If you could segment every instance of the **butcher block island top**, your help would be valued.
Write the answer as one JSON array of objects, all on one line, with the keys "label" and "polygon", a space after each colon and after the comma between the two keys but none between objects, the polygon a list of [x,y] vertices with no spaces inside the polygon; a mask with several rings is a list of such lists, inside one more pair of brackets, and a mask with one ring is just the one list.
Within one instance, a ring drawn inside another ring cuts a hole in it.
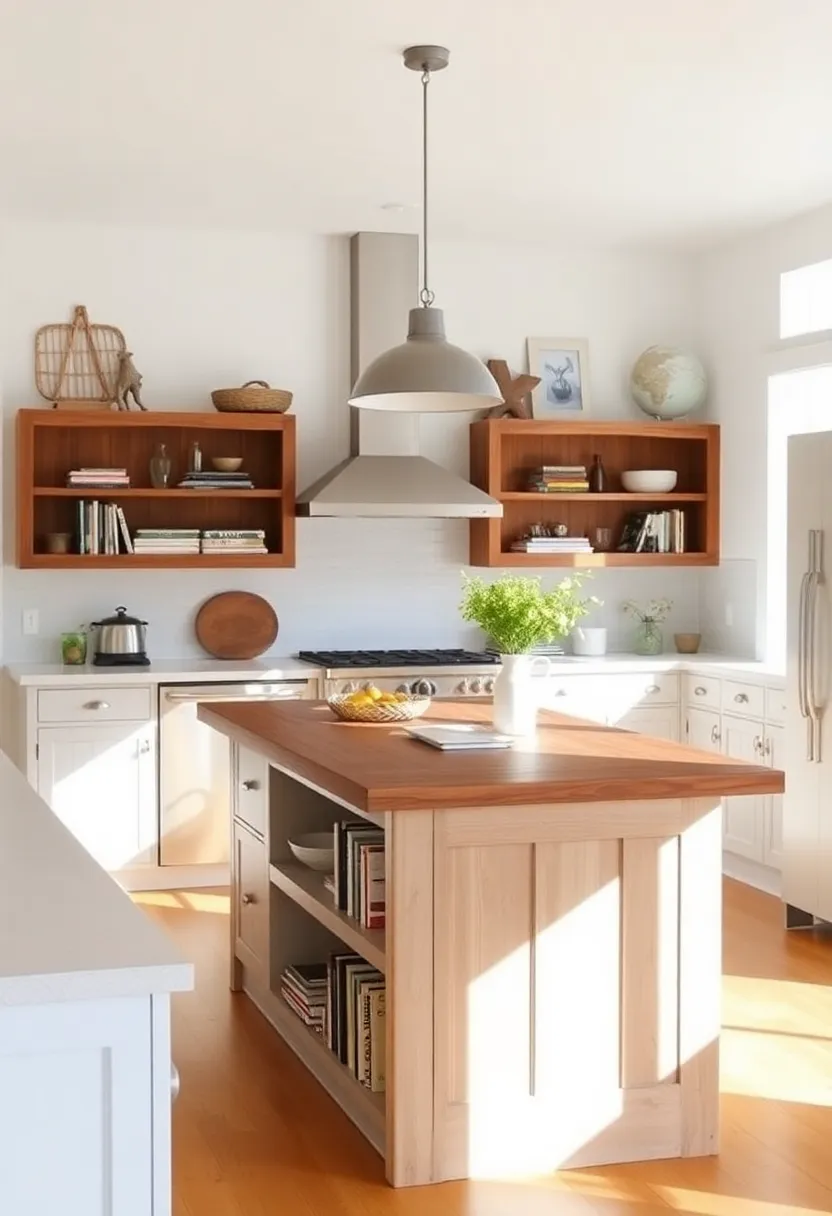
[{"label": "butcher block island top", "polygon": [[[424,1185],[454,1179],[543,1174],[559,1169],[718,1152],[723,795],[776,794],[784,788],[783,774],[667,742],[551,713],[540,714],[537,735],[502,751],[441,752],[409,737],[403,727],[342,723],[323,702],[200,704],[198,717],[231,739],[232,871],[232,989],[242,989],[380,1153],[392,1186]],[[315,1030],[303,1022],[287,967],[324,963],[327,996]],[[288,844],[307,832],[332,834],[337,825],[333,880],[298,863]],[[490,722],[491,705],[434,700],[426,719],[431,722]],[[382,853],[384,925],[365,923],[367,907],[382,894],[369,881],[366,849]],[[368,969],[387,1010],[381,1022],[356,993]],[[384,1093],[375,1085],[379,1059]]]},{"label": "butcher block island top", "polygon": [[[275,703],[257,702],[198,707],[200,718],[222,732],[259,750],[271,760],[366,813],[459,807],[614,801],[778,793],[784,791],[784,774],[767,767],[752,765],[682,745],[549,712],[540,713],[537,736],[504,749],[443,752],[409,737],[405,727],[344,722],[336,719],[324,702]],[[491,705],[437,699],[420,722],[490,722]]]}]

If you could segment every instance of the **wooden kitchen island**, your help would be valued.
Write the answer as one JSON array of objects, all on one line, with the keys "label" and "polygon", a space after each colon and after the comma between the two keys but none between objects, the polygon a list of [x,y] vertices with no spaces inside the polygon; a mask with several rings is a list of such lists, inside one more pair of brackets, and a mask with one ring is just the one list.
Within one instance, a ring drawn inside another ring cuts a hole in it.
[{"label": "wooden kitchen island", "polygon": [[[507,751],[440,752],[408,738],[403,728],[340,723],[323,703],[200,705],[199,717],[231,738],[234,823],[233,986],[243,988],[385,1158],[388,1181],[395,1186],[549,1172],[560,1167],[712,1154],[718,1149],[718,1056],[721,960],[721,797],[782,792],[784,774],[643,736],[553,714],[541,715],[539,734]],[[346,944],[384,972],[387,990],[387,1093],[365,1089],[279,997],[280,974],[288,963],[321,961]],[[286,839],[357,816],[385,828],[387,930],[368,930],[336,909],[320,875],[293,862]],[[489,706],[435,700],[428,714],[433,720],[488,721]]]}]

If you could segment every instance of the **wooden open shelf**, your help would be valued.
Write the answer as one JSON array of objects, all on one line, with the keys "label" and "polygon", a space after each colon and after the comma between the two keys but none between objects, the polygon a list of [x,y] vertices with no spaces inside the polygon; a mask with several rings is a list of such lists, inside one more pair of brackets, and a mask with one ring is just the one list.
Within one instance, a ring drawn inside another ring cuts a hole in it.
[{"label": "wooden open shelf", "polygon": [[[503,504],[504,518],[470,520],[470,563],[475,566],[518,568],[584,568],[718,565],[719,561],[719,427],[710,424],[610,422],[556,422],[504,419],[475,422],[471,428],[471,481]],[[510,545],[535,522],[565,522],[571,535],[592,537],[597,526],[611,528],[616,546],[627,514],[653,506],[660,510],[684,509],[688,550],[683,553],[653,553],[531,554],[512,552]],[[591,465],[595,453],[601,455],[610,489],[604,494],[528,492],[525,488],[531,471],[544,464]],[[676,469],[679,478],[673,494],[627,494],[620,485],[620,473],[632,469]]]},{"label": "wooden open shelf", "polygon": [[[291,415],[152,411],[144,412],[78,411],[23,409],[17,415],[17,565],[37,569],[271,568],[295,565],[295,418]],[[51,532],[75,533],[78,500],[120,501],[131,533],[142,528],[263,529],[269,554],[121,554],[115,555],[47,554],[44,537]],[[249,490],[156,489],[150,485],[149,462],[160,444],[165,444],[171,463],[174,484],[187,473],[190,448],[195,441],[199,442],[206,471],[213,456],[240,456],[256,488]],[[66,488],[66,472],[81,467],[126,467],[132,483],[129,489]]]},{"label": "wooden open shelf", "polygon": [[384,974],[386,967],[384,930],[365,929],[360,922],[342,912],[334,906],[331,894],[323,885],[323,875],[299,864],[280,863],[270,865],[270,881],[326,928]]}]

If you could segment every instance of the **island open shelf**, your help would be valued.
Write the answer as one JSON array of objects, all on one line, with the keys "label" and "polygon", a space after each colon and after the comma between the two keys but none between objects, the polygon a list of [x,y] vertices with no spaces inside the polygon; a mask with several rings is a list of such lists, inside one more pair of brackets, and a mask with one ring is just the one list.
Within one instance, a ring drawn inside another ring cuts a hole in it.
[{"label": "island open shelf", "polygon": [[[666,1157],[702,1156],[717,1152],[721,947],[721,796],[782,791],[783,774],[669,742],[547,713],[536,736],[504,752],[441,753],[412,740],[402,728],[337,722],[324,702],[200,705],[199,718],[232,740],[233,801],[245,765],[262,764],[269,807],[264,834],[235,821],[232,916],[233,986],[244,990],[385,1159],[387,1179],[396,1187],[462,1178],[545,1173],[555,1169]],[[343,942],[383,969],[386,988],[386,1095],[371,1094],[282,1002],[276,985],[286,963],[316,961]],[[285,844],[292,832],[322,830],[353,815],[384,826],[387,921],[382,943],[326,904],[317,874],[299,875]],[[489,721],[489,705],[435,700],[427,713],[435,720]]]}]

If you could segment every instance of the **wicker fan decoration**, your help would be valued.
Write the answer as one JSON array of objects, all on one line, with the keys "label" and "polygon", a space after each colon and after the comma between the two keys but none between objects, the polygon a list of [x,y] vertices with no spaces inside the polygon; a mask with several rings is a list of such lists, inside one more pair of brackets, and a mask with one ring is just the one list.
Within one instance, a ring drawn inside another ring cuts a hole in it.
[{"label": "wicker fan decoration", "polygon": [[114,326],[90,323],[85,306],[76,306],[71,323],[45,325],[38,330],[35,337],[35,379],[38,392],[58,408],[109,408],[118,398],[119,372],[126,349],[124,334]]}]

